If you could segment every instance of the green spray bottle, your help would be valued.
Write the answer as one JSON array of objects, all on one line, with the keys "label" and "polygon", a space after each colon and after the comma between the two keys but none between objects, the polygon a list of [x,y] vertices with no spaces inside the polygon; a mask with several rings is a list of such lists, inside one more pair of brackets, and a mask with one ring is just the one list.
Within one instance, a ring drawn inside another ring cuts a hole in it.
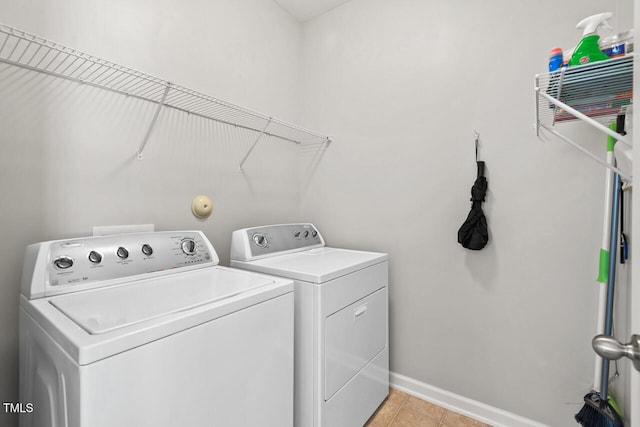
[{"label": "green spray bottle", "polygon": [[609,57],[600,50],[598,43],[600,37],[597,33],[597,29],[602,25],[609,27],[606,21],[612,17],[612,13],[608,12],[590,16],[584,19],[577,24],[576,28],[584,28],[583,37],[574,50],[569,62],[569,66],[580,65],[592,62],[600,61],[609,59]]}]

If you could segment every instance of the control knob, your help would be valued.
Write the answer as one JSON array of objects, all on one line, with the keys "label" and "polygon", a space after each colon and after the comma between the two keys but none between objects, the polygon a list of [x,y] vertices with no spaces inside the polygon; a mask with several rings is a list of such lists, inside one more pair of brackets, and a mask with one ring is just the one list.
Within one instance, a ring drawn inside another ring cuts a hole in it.
[{"label": "control knob", "polygon": [[143,244],[141,248],[142,253],[147,256],[151,256],[153,253],[153,248],[148,244]]},{"label": "control knob", "polygon": [[181,248],[184,254],[189,255],[195,255],[197,251],[196,243],[193,239],[187,238],[189,239],[184,239],[181,243]]},{"label": "control knob", "polygon": [[92,250],[88,255],[88,257],[89,261],[93,264],[100,264],[103,258],[102,254],[99,253],[99,252]]},{"label": "control knob", "polygon": [[67,256],[61,256],[56,258],[53,262],[54,266],[60,270],[64,270],[69,268],[73,266],[73,260],[71,257]]},{"label": "control knob", "polygon": [[129,256],[129,252],[126,248],[122,247],[119,247],[116,252],[117,256],[121,259],[127,259]]},{"label": "control knob", "polygon": [[257,233],[253,235],[253,240],[255,244],[259,247],[264,248],[267,246],[267,241],[266,237],[263,234]]}]

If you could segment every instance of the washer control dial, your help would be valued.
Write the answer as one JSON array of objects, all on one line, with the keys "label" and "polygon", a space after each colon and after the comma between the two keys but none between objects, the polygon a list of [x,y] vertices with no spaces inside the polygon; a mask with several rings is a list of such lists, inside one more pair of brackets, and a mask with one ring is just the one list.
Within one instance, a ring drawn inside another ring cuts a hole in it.
[{"label": "washer control dial", "polygon": [[119,246],[116,252],[117,256],[121,259],[127,259],[129,256],[129,252],[126,248],[121,246],[120,248]]},{"label": "washer control dial", "polygon": [[187,255],[195,255],[197,251],[197,247],[195,241],[190,238],[186,238],[188,239],[184,239],[181,243],[181,248],[183,252]]},{"label": "washer control dial", "polygon": [[147,256],[151,256],[153,253],[153,248],[148,244],[143,244],[141,248],[142,253]]},{"label": "washer control dial", "polygon": [[263,234],[259,233],[255,233],[252,238],[254,242],[257,246],[261,248],[265,248],[266,247],[268,242],[266,237]]},{"label": "washer control dial", "polygon": [[89,261],[93,264],[100,264],[103,258],[102,254],[94,250],[93,250],[89,252],[88,257]]},{"label": "washer control dial", "polygon": [[58,269],[63,270],[67,269],[73,266],[73,262],[74,263],[72,258],[68,256],[61,256],[56,258],[53,262],[54,266]]}]

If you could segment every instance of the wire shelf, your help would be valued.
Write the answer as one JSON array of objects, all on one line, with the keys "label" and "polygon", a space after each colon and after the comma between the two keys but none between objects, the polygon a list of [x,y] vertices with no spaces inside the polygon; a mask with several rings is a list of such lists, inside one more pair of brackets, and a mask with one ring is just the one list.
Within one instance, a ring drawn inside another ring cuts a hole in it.
[{"label": "wire shelf", "polygon": [[626,114],[632,108],[633,92],[633,72],[634,56],[630,54],[622,57],[573,67],[563,68],[557,71],[535,76],[536,110],[536,120],[535,124],[536,134],[540,135],[540,128],[544,129],[580,151],[607,168],[629,180],[631,177],[615,166],[605,161],[582,146],[554,129],[556,123],[574,120],[581,120],[618,141],[630,147],[633,143],[627,136],[617,133],[593,118]]},{"label": "wire shelf", "polygon": [[330,137],[299,126],[213,97],[127,67],[122,66],[0,23],[0,63],[19,67],[81,84],[95,87],[156,104],[158,108],[145,138],[138,152],[140,158],[159,113],[162,108],[169,108],[208,119],[257,132],[256,142],[264,135],[275,137],[298,144],[309,143],[330,143]]},{"label": "wire shelf", "polygon": [[633,95],[633,54],[622,57],[573,67],[563,68],[557,71],[537,76],[537,88],[538,92],[537,107],[538,122],[552,127],[555,123],[579,119],[568,110],[550,102],[540,95],[544,93],[579,112],[589,117],[609,116],[624,113],[631,104]]}]

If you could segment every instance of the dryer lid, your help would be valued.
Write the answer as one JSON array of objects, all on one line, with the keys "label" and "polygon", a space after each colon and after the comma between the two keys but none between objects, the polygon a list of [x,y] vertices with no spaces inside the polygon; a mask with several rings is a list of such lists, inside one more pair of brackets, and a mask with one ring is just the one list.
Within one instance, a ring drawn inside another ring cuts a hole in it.
[{"label": "dryer lid", "polygon": [[322,247],[304,251],[266,258],[249,262],[232,262],[232,264],[255,271],[313,283],[324,283],[353,272],[387,260],[387,254],[326,247]]},{"label": "dryer lid", "polygon": [[214,267],[195,271],[177,274],[167,277],[152,279],[91,291],[51,298],[49,302],[87,332],[93,335],[101,334],[171,314],[180,312],[228,298],[254,288],[274,283],[270,278],[238,271]]}]

